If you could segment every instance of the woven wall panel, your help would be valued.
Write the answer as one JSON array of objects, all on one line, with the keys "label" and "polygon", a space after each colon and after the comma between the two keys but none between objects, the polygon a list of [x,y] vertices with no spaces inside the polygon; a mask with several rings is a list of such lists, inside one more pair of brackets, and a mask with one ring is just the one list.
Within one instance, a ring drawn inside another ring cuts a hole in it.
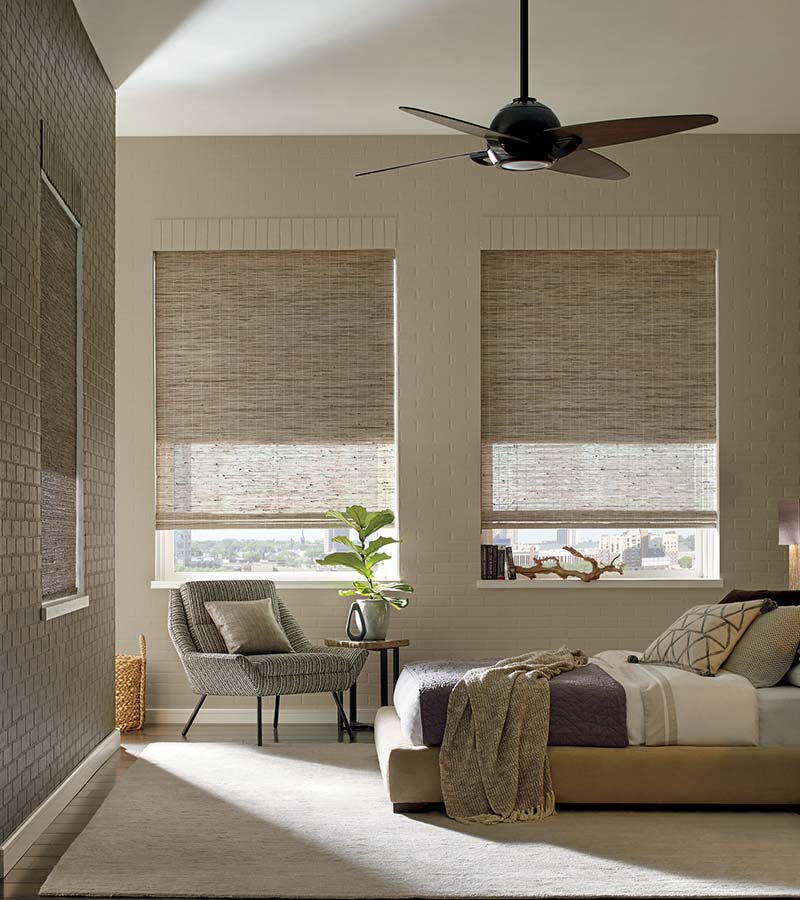
[{"label": "woven wall panel", "polygon": [[40,410],[41,420],[41,570],[43,599],[47,600],[76,593],[77,385],[77,230],[46,184],[42,184],[40,205],[41,299],[41,327],[40,344],[41,378]]},{"label": "woven wall panel", "polygon": [[520,524],[694,526],[716,523],[716,254],[714,250],[632,251],[483,251],[482,256],[482,515],[484,526]]},{"label": "woven wall panel", "polygon": [[157,252],[156,257],[156,338],[157,528],[323,526],[325,509],[357,502],[370,506],[392,506],[394,497],[394,362],[393,357],[394,251],[277,251]]},{"label": "woven wall panel", "polygon": [[[114,543],[114,422],[115,124],[115,94],[71,0],[1,0],[0,5],[0,341],[0,613],[0,785],[0,844],[30,817],[114,727],[115,560]],[[80,220],[84,227],[83,265],[84,481],[85,587],[91,606],[53,620],[41,620],[42,587],[40,401],[53,395],[41,380],[47,353],[41,339],[41,159],[38,138],[41,119],[59,130],[62,150],[76,170],[83,188]]]}]

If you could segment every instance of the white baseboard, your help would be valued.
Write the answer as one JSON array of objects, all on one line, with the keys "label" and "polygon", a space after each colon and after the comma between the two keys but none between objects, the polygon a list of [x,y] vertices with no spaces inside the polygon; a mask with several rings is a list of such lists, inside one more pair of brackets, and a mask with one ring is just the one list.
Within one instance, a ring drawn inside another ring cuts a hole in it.
[{"label": "white baseboard", "polygon": [[116,751],[120,746],[120,732],[115,729],[83,759],[73,771],[23,822],[0,846],[0,871],[4,878],[12,868],[97,771]]},{"label": "white baseboard", "polygon": [[[256,711],[254,702],[252,708],[227,708],[203,707],[197,717],[194,724],[246,724],[256,726]],[[280,709],[280,724],[336,724],[336,714],[334,704],[331,700],[331,709]],[[192,712],[191,708],[147,708],[145,721],[149,724],[167,724],[184,725]],[[272,719],[272,700],[265,698],[263,713],[264,728],[271,727]],[[376,709],[359,709],[358,718],[359,722],[371,723],[375,718]],[[345,699],[345,711],[349,714],[349,708]]]}]

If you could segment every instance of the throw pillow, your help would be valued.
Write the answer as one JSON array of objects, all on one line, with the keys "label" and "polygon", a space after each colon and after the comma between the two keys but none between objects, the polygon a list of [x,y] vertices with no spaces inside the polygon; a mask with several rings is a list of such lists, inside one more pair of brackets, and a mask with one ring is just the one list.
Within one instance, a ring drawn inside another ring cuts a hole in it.
[{"label": "throw pillow", "polygon": [[738,602],[759,599],[773,599],[779,607],[787,606],[800,606],[800,590],[772,590],[768,589],[750,590],[733,589],[719,602],[723,603]]},{"label": "throw pillow", "polygon": [[789,670],[786,676],[786,681],[790,684],[800,687],[800,663],[795,663]]},{"label": "throw pillow", "polygon": [[205,607],[220,632],[229,653],[242,654],[258,654],[291,653],[293,649],[274,613],[271,600],[264,599],[251,601],[226,601],[205,603]]},{"label": "throw pillow", "polygon": [[757,688],[772,687],[780,682],[796,660],[797,650],[800,639],[800,606],[789,606],[774,610],[769,615],[758,617],[750,626],[738,642],[722,667],[723,671],[736,673],[745,677]]},{"label": "throw pillow", "polygon": [[772,600],[755,600],[736,603],[705,605],[691,608],[678,619],[662,634],[652,642],[640,659],[633,657],[631,661],[675,667],[702,675],[713,676],[727,659],[737,642],[746,631],[749,626],[761,613],[776,608]]}]

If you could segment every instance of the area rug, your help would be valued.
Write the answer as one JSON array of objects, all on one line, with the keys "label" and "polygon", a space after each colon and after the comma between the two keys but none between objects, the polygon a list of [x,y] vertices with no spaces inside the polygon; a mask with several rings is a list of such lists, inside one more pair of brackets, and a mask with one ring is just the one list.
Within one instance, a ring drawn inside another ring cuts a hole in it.
[{"label": "area rug", "polygon": [[394,815],[383,788],[372,744],[331,743],[279,744],[261,748],[231,743],[164,743],[148,745],[55,867],[42,888],[42,894],[77,896],[341,898],[423,898],[794,897],[800,895],[800,817],[790,812],[565,811],[544,821],[488,826],[457,825],[440,813]]}]

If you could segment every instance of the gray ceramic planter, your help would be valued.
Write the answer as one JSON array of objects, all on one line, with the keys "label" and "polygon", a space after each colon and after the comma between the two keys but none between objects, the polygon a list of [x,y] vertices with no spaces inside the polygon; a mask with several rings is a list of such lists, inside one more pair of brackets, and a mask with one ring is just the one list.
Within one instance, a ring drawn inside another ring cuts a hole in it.
[{"label": "gray ceramic planter", "polygon": [[351,640],[385,640],[388,631],[390,606],[386,601],[361,599],[352,602],[347,619],[347,633]]}]

